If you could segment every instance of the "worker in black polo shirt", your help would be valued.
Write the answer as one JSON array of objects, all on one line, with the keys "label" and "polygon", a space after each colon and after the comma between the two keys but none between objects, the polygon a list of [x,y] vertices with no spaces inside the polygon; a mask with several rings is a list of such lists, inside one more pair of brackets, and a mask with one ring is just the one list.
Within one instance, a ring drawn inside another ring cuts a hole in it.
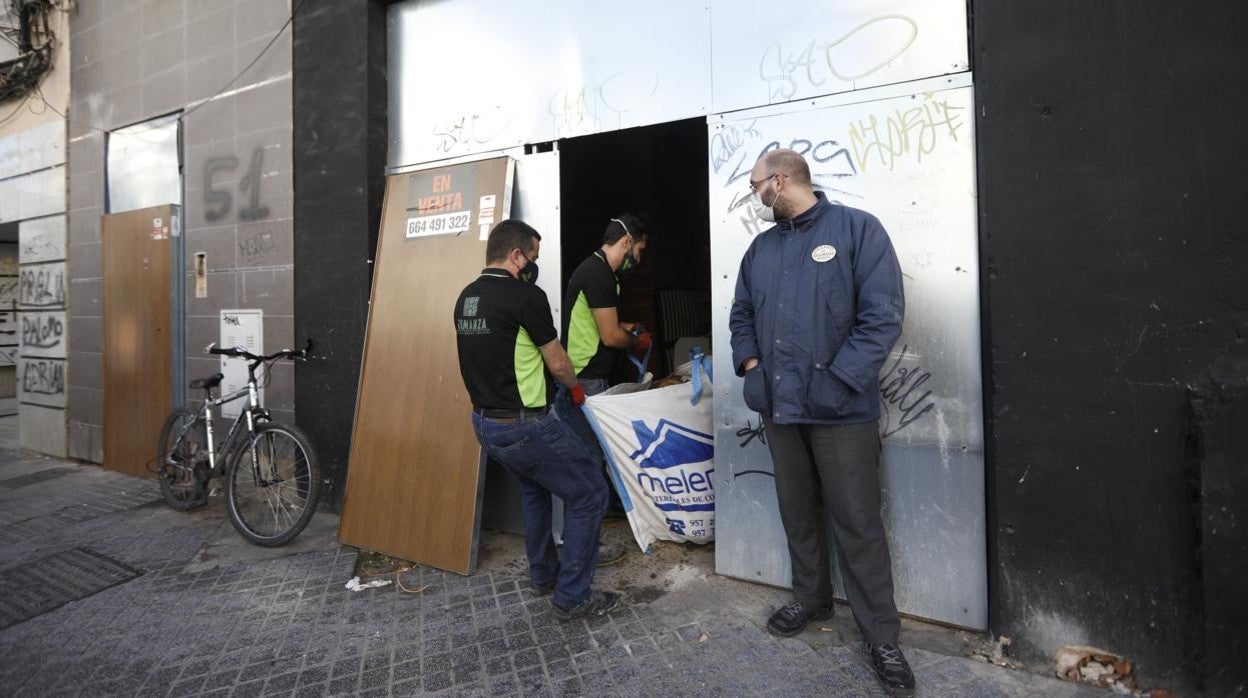
[{"label": "worker in black polo shirt", "polygon": [[[619,320],[619,282],[616,273],[626,273],[636,268],[648,243],[648,233],[639,217],[626,213],[609,221],[604,233],[601,247],[586,258],[571,274],[565,294],[562,337],[574,369],[587,396],[597,395],[608,388],[610,375],[621,350],[629,350],[639,357],[644,356],[651,343],[650,334],[637,325]],[[566,419],[606,466],[600,444],[582,414],[565,414]],[[621,544],[602,541],[598,553],[598,566],[618,563],[627,553]]]},{"label": "worker in black polo shirt", "polygon": [[619,320],[619,282],[616,273],[626,273],[636,268],[650,238],[640,219],[628,213],[610,220],[605,230],[601,247],[586,258],[571,274],[564,299],[563,342],[571,359],[574,369],[587,395],[595,395],[607,389],[612,368],[620,350],[628,350],[640,357],[650,348],[650,333],[639,330],[637,325]]},{"label": "worker in black polo shirt", "polygon": [[[552,314],[545,294],[536,285],[540,235],[526,223],[510,219],[500,222],[488,236],[485,270],[463,290],[454,308],[460,371],[472,403],[474,432],[486,453],[504,466],[518,481],[522,492],[526,546],[532,590],[539,595],[551,594],[555,616],[562,620],[603,615],[618,607],[620,595],[592,589],[600,523],[608,498],[607,485],[602,476],[597,456],[551,407],[555,394],[553,378],[567,388],[571,404],[580,407],[586,397],[553,325]],[[565,503],[562,561],[552,538],[552,494]]]}]

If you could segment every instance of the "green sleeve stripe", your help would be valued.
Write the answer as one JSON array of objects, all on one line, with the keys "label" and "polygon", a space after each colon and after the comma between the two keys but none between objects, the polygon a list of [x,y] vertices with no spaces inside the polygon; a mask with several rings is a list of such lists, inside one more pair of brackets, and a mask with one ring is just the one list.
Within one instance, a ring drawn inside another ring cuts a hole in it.
[{"label": "green sleeve stripe", "polygon": [[549,404],[547,397],[547,383],[544,364],[540,351],[534,344],[526,330],[520,328],[517,334],[514,352],[514,361],[516,381],[522,404],[527,408],[541,408]]},{"label": "green sleeve stripe", "polygon": [[600,336],[597,324],[583,290],[578,294],[571,312],[568,328],[568,353],[573,365],[574,371],[578,374],[586,367],[599,350]]}]

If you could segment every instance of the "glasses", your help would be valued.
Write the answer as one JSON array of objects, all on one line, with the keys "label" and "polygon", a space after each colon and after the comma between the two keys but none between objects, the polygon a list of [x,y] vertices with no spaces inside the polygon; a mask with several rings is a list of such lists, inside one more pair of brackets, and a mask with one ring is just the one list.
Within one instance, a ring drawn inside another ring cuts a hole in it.
[{"label": "glasses", "polygon": [[778,176],[783,178],[788,176],[784,173],[780,172],[772,172],[772,173],[757,181],[749,180],[749,185],[751,192],[756,192],[758,187],[766,183],[766,182],[774,177]]}]

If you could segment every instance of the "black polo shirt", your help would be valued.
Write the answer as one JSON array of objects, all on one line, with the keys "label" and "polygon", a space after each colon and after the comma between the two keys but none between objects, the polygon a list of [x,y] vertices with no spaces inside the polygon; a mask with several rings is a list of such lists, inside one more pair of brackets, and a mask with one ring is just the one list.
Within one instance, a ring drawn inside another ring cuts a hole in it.
[{"label": "black polo shirt", "polygon": [[619,285],[617,277],[605,259],[602,252],[598,251],[591,255],[576,268],[570,277],[564,301],[562,336],[574,370],[581,379],[609,379],[617,353],[602,343],[597,323],[592,311],[596,309],[611,308],[618,309],[619,295]]},{"label": "black polo shirt", "polygon": [[458,355],[461,374],[474,408],[510,409],[541,408],[550,404],[554,395],[553,379],[546,370],[539,348],[557,339],[549,304],[544,292],[535,285],[516,279],[504,270],[488,268],[459,295],[455,309]]}]

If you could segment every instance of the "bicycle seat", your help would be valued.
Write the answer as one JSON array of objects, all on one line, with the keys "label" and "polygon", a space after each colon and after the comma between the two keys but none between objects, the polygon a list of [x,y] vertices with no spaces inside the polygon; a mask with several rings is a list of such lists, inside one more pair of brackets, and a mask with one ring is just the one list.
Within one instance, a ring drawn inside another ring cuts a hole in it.
[{"label": "bicycle seat", "polygon": [[218,372],[208,377],[193,380],[190,384],[190,389],[210,389],[219,386],[223,379],[223,374]]}]

